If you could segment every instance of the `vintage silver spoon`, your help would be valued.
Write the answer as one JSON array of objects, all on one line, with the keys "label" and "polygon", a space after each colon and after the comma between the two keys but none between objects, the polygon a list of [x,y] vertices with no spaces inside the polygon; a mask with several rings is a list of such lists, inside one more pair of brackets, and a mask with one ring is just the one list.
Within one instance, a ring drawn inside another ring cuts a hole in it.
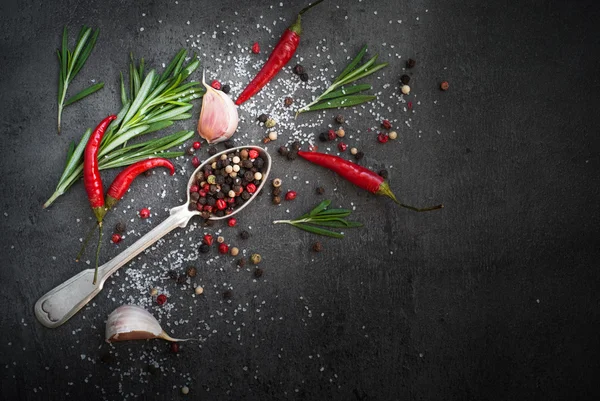
[{"label": "vintage silver spoon", "polygon": [[244,209],[258,194],[267,180],[271,166],[271,159],[268,153],[262,148],[255,146],[242,146],[225,150],[211,157],[201,164],[193,173],[187,185],[187,200],[185,204],[171,209],[169,217],[121,253],[98,268],[98,280],[96,285],[92,284],[95,269],[88,269],[81,272],[53,289],[41,297],[36,303],[34,307],[35,314],[40,323],[49,328],[55,328],[61,325],[74,315],[101,291],[105,282],[112,274],[161,238],[177,227],[185,227],[191,218],[201,213],[195,210],[191,211],[188,208],[190,197],[189,189],[193,183],[196,173],[204,166],[224,154],[243,149],[256,149],[265,161],[266,168],[260,185],[250,199],[235,209],[233,213],[222,217],[211,217],[210,220],[218,220],[228,218]]}]

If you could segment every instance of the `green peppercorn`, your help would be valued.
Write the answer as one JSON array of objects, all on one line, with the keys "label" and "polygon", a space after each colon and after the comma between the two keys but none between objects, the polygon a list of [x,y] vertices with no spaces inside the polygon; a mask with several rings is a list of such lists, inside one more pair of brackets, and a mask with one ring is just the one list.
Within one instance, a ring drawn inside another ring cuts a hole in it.
[{"label": "green peppercorn", "polygon": [[262,258],[260,254],[254,253],[256,254],[252,254],[250,258],[251,263],[253,263],[255,265],[259,264],[261,262]]},{"label": "green peppercorn", "polygon": [[272,118],[268,118],[266,122],[265,121],[265,126],[268,128],[272,128],[276,125],[276,121]]}]

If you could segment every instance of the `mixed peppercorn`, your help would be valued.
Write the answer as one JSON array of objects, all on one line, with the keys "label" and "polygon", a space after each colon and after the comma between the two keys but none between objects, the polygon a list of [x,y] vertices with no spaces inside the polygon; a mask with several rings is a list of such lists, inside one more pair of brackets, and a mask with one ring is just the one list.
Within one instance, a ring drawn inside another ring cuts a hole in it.
[{"label": "mixed peppercorn", "polygon": [[196,172],[194,184],[190,186],[190,195],[189,210],[200,210],[202,218],[207,219],[213,216],[222,217],[231,214],[235,209],[249,200],[259,189],[263,181],[263,175],[267,167],[266,162],[257,149],[245,148],[228,153],[224,153],[220,156],[208,162],[201,170]]}]

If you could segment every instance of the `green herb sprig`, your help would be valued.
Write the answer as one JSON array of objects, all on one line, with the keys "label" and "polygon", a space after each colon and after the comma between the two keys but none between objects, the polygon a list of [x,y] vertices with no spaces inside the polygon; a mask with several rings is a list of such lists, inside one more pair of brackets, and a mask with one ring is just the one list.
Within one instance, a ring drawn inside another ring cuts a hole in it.
[{"label": "green herb sprig", "polygon": [[272,223],[277,224],[283,223],[292,225],[298,228],[311,233],[336,238],[344,238],[344,234],[327,229],[329,228],[341,228],[339,229],[361,227],[362,223],[344,220],[351,214],[351,210],[347,209],[327,209],[332,202],[329,200],[324,200],[308,213],[292,220],[277,220]]},{"label": "green herb sprig", "polygon": [[374,55],[365,63],[359,67],[357,67],[362,60],[367,50],[366,44],[352,61],[339,75],[324,93],[319,96],[312,102],[301,108],[297,111],[296,117],[303,112],[342,107],[349,107],[368,102],[377,98],[373,95],[358,94],[361,92],[372,89],[371,85],[367,84],[363,84],[348,86],[344,86],[363,78],[364,78],[387,66],[388,63],[375,64],[378,55]]},{"label": "green herb sprig", "polygon": [[[144,76],[144,59],[136,66],[132,55],[129,70],[129,91],[127,91],[122,73],[120,85],[121,99],[123,105],[115,120],[104,135],[99,152],[99,166],[100,170],[130,165],[141,160],[154,157],[175,158],[185,153],[166,150],[182,144],[194,135],[194,131],[181,131],[167,136],[129,145],[128,142],[136,138],[171,126],[174,121],[190,118],[191,101],[202,96],[205,91],[198,82],[184,82],[199,66],[199,61],[195,55],[189,63],[184,65],[187,52],[183,48],[173,59],[160,75],[153,70]],[[88,128],[78,144],[72,143],[68,151],[66,166],[54,192],[44,205],[44,209],[50,205],[63,194],[83,175],[83,153],[91,132]]]},{"label": "green herb sprig", "polygon": [[86,62],[94,47],[100,30],[92,32],[92,28],[83,26],[79,33],[74,50],[69,50],[68,43],[68,34],[67,27],[64,27],[63,32],[61,49],[57,51],[59,64],[58,109],[57,128],[59,135],[61,131],[61,122],[63,109],[67,106],[80,100],[90,95],[103,88],[104,83],[98,83],[93,85],[66,99],[66,96],[69,85],[79,72]]}]

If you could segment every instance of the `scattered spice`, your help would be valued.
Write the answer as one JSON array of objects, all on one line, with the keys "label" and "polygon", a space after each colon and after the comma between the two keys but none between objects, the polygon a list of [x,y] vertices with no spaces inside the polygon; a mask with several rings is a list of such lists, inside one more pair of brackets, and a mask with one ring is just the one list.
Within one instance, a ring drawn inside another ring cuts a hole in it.
[{"label": "scattered spice", "polygon": [[321,252],[323,249],[321,242],[316,241],[312,246],[312,250],[315,252]]},{"label": "scattered spice", "polygon": [[[195,149],[193,147],[189,147],[186,151],[186,154],[190,156],[193,156],[195,153]],[[148,173],[147,171],[146,173]]]},{"label": "scattered spice", "polygon": [[345,136],[345,132],[344,129],[340,128],[336,131],[336,135],[340,138],[342,138]]},{"label": "scattered spice", "polygon": [[209,246],[212,245],[213,241],[213,236],[209,234],[205,234],[203,237],[203,243]]},{"label": "scattered spice", "polygon": [[232,217],[233,218],[228,219],[228,223],[227,223],[229,227],[235,227],[237,223],[237,220],[236,219]]},{"label": "scattered spice", "polygon": [[380,132],[377,136],[377,138],[378,142],[383,144],[388,142],[389,138],[387,134],[382,132]]},{"label": "scattered spice", "polygon": [[187,280],[187,276],[183,274],[177,278],[177,283],[181,285],[185,284]]},{"label": "scattered spice", "polygon": [[268,118],[265,123],[265,127],[268,128],[272,128],[276,125],[276,121],[272,118]]},{"label": "scattered spice", "polygon": [[280,196],[273,196],[272,201],[275,205],[279,205],[281,203],[281,199]]},{"label": "scattered spice", "polygon": [[252,53],[257,54],[261,53],[260,52],[260,46],[258,42],[254,42],[254,44],[252,46]]},{"label": "scattered spice", "polygon": [[348,146],[348,145],[343,142],[341,142],[338,144],[338,148],[340,152],[343,152],[347,150]]},{"label": "scattered spice", "polygon": [[242,231],[241,231],[239,235],[241,239],[246,240],[250,237],[250,235],[248,231],[244,230]]},{"label": "scattered spice", "polygon": [[416,61],[414,59],[410,58],[409,58],[406,63],[406,67],[410,69],[410,68],[414,68],[416,64]]},{"label": "scattered spice", "polygon": [[191,160],[191,164],[192,164],[194,168],[196,168],[200,165],[200,161],[198,157],[194,156]]},{"label": "scattered spice", "polygon": [[233,294],[232,290],[229,289],[225,291],[224,290],[223,295],[222,293],[224,299],[228,299],[232,298]]},{"label": "scattered spice", "polygon": [[197,273],[197,268],[193,266],[189,266],[191,267],[188,267],[186,272],[189,277],[195,277]]},{"label": "scattered spice", "polygon": [[400,77],[401,84],[402,83],[404,85],[408,85],[410,81],[410,77],[407,75],[405,74]]},{"label": "scattered spice", "polygon": [[268,115],[263,113],[264,114],[260,114],[257,119],[260,123],[266,123],[266,122],[268,119]]},{"label": "scattered spice", "polygon": [[167,296],[165,294],[161,294],[157,296],[156,301],[158,305],[162,305],[166,303],[167,301]]},{"label": "scattered spice", "polygon": [[217,238],[217,242],[220,244],[224,243],[225,240],[223,236],[218,236]]},{"label": "scattered spice", "polygon": [[220,90],[221,88],[221,83],[217,80],[213,80],[210,85],[210,86],[216,90]]},{"label": "scattered spice", "polygon": [[223,243],[219,244],[218,250],[220,254],[227,254],[229,251],[229,247],[226,243]]},{"label": "scattered spice", "polygon": [[389,139],[394,140],[398,139],[397,138],[397,132],[395,131],[391,131],[388,135]]},{"label": "scattered spice", "polygon": [[327,136],[328,140],[331,141],[335,140],[337,136],[336,132],[332,129],[330,129],[329,131],[328,129]]},{"label": "scattered spice", "polygon": [[187,386],[183,386],[181,389],[182,394],[187,395],[189,392],[190,391],[188,387]]},{"label": "scattered spice", "polygon": [[149,209],[147,208],[142,208],[139,212],[139,214],[140,218],[144,219],[149,218],[151,214]]},{"label": "scattered spice", "polygon": [[226,94],[229,94],[231,89],[230,85],[226,84],[222,86],[221,91]]},{"label": "scattered spice", "polygon": [[261,255],[257,253],[251,255],[250,260],[252,264],[256,265],[260,263],[262,259]]},{"label": "scattered spice", "polygon": [[208,153],[210,156],[214,156],[218,151],[215,146],[210,146],[208,149]]},{"label": "scattered spice", "polygon": [[381,126],[385,129],[389,130],[391,128],[391,124],[389,120],[385,119],[384,119],[381,124]]},{"label": "scattered spice", "polygon": [[335,118],[335,122],[339,124],[343,124],[345,121],[344,116],[340,114],[337,114]]},{"label": "scattered spice", "polygon": [[200,149],[201,147],[201,143],[197,141],[195,142],[194,142],[192,146],[193,146],[193,149]]},{"label": "scattered spice", "polygon": [[260,268],[256,268],[254,271],[254,275],[257,279],[258,278],[262,277],[264,273],[264,269]]},{"label": "scattered spice", "polygon": [[210,246],[204,243],[200,245],[199,250],[200,253],[206,253],[210,252]]},{"label": "scattered spice", "polygon": [[293,103],[293,98],[288,96],[284,100],[284,106],[286,107],[290,107]]},{"label": "scattered spice", "polygon": [[178,276],[177,272],[173,270],[170,270],[167,274],[168,277],[173,280],[177,280]]},{"label": "scattered spice", "polygon": [[204,290],[203,287],[199,286],[196,286],[195,290],[195,294],[199,295],[203,294]]},{"label": "scattered spice", "polygon": [[158,293],[158,289],[156,288],[151,288],[149,292],[150,296],[156,296]]},{"label": "scattered spice", "polygon": [[449,89],[449,85],[448,81],[442,81],[440,85],[440,89],[443,91],[447,91]]},{"label": "scattered spice", "polygon": [[358,152],[357,148],[354,147],[350,149],[350,152],[352,155],[356,155]]},{"label": "scattered spice", "polygon": [[233,256],[237,256],[239,253],[239,249],[236,247],[232,247],[230,250],[230,255]]},{"label": "scattered spice", "polygon": [[291,161],[296,160],[297,158],[298,152],[296,151],[290,151],[286,156],[287,159]]},{"label": "scattered spice", "polygon": [[306,82],[309,80],[309,76],[306,72],[301,74],[300,73],[300,77],[301,81]]},{"label": "scattered spice", "polygon": [[280,146],[278,149],[278,153],[283,156],[287,156],[287,155],[289,151],[285,146]]},{"label": "scattered spice", "polygon": [[385,169],[381,169],[383,170],[380,170],[378,174],[382,177],[382,178],[387,179],[389,175],[387,170]]},{"label": "scattered spice", "polygon": [[364,152],[360,151],[359,151],[354,155],[356,160],[359,161],[357,160],[362,160],[364,157]]},{"label": "scattered spice", "polygon": [[304,67],[302,65],[298,64],[293,68],[293,72],[297,75],[302,75],[305,71]]},{"label": "scattered spice", "polygon": [[282,180],[280,178],[277,178],[273,179],[272,183],[273,187],[275,187],[276,188],[281,186],[282,184]]},{"label": "scattered spice", "polygon": [[292,144],[292,150],[297,151],[299,151],[301,148],[301,143],[298,141],[294,141]]},{"label": "scattered spice", "polygon": [[246,259],[244,258],[240,258],[237,262],[237,266],[241,268],[243,268],[246,264]]},{"label": "scattered spice", "polygon": [[286,193],[285,198],[285,200],[290,201],[296,199],[297,195],[296,191],[290,190]]},{"label": "scattered spice", "polygon": [[121,242],[122,238],[122,236],[120,234],[116,233],[114,233],[111,238],[111,241],[115,244]]},{"label": "scattered spice", "polygon": [[401,89],[402,94],[407,95],[409,95],[411,89],[409,85],[403,85]]},{"label": "scattered spice", "polygon": [[171,342],[170,345],[170,351],[175,354],[179,352],[180,348],[179,343],[175,342]]},{"label": "scattered spice", "polygon": [[325,192],[325,188],[321,186],[320,186],[316,188],[316,193],[319,195],[323,195]]}]

